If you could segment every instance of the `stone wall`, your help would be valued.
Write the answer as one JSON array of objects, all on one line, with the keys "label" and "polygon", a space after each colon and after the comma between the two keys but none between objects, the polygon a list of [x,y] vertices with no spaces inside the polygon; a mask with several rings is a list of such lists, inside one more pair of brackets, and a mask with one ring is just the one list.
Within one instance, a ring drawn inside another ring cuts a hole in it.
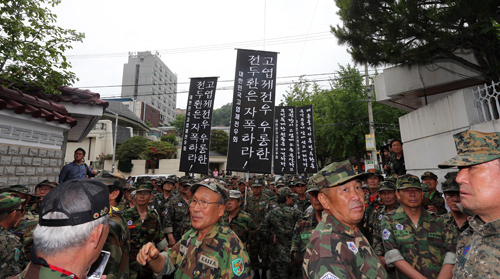
[{"label": "stone wall", "polygon": [[47,179],[54,181],[58,181],[58,177],[63,163],[61,150],[41,148],[36,148],[23,146],[0,144],[0,188],[6,187],[10,185],[18,184],[22,184],[30,186],[34,186],[40,182]]}]

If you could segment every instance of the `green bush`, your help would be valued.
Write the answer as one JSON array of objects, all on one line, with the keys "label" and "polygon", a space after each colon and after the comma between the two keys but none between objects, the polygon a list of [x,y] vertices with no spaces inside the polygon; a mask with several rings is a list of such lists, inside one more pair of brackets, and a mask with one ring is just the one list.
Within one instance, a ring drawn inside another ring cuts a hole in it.
[{"label": "green bush", "polygon": [[131,172],[134,165],[130,162],[132,161],[123,160],[118,162],[118,170],[122,172],[129,173]]}]

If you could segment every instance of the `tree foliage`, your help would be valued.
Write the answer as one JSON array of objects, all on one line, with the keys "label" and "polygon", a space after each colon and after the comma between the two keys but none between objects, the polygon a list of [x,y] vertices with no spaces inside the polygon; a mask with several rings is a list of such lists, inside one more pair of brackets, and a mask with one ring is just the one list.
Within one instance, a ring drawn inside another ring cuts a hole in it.
[{"label": "tree foliage", "polygon": [[227,154],[228,146],[228,141],[229,137],[227,133],[225,131],[221,130],[212,130],[211,133],[211,137],[210,150],[215,151],[221,154],[225,155]]},{"label": "tree foliage", "polygon": [[[432,0],[428,1],[414,0],[405,1],[383,0],[377,1],[355,0],[335,0],[339,10],[338,14],[343,22],[343,26],[332,27],[332,31],[338,39],[340,44],[349,46],[349,51],[357,64],[366,62],[374,66],[384,64],[401,64],[410,65],[418,63],[429,63],[443,59],[455,61],[464,67],[472,69],[482,73],[485,78],[496,81],[500,79],[500,17],[498,0],[471,1],[467,0],[443,1]],[[458,55],[458,53],[472,53],[477,61],[471,62]]]},{"label": "tree foliage", "polygon": [[176,136],[174,135],[176,134],[170,134],[166,136],[161,136],[161,141],[168,142],[174,146],[176,146],[180,143],[179,142]]},{"label": "tree foliage", "polygon": [[124,161],[130,161],[134,159],[142,159],[142,153],[146,150],[146,146],[149,140],[143,137],[139,136],[135,136],[127,140],[118,147],[116,151],[116,156],[117,160]]},{"label": "tree foliage", "polygon": [[184,126],[184,124],[186,116],[184,115],[177,115],[174,121],[170,122],[169,125],[174,126],[176,131],[176,135],[182,138]]},{"label": "tree foliage", "polygon": [[224,105],[218,109],[213,110],[212,126],[222,126],[226,127],[230,126],[232,103],[227,103],[229,104]]},{"label": "tree foliage", "polygon": [[70,29],[64,29],[56,25],[56,15],[50,12],[49,7],[54,7],[59,4],[61,0],[7,0],[0,3],[0,83],[7,87],[29,91],[44,91],[44,93],[59,93],[56,89],[63,85],[70,85],[77,79],[74,73],[68,70],[72,67],[64,55],[64,51],[72,48],[71,42],[81,42],[85,35]]},{"label": "tree foliage", "polygon": [[146,169],[155,169],[159,167],[159,160],[164,159],[171,159],[175,157],[176,151],[175,147],[171,143],[162,141],[148,141],[146,145],[144,153],[146,160]]},{"label": "tree foliage", "polygon": [[[336,73],[336,78],[331,81],[330,89],[322,89],[316,84],[303,79],[289,90],[282,105],[300,106],[313,104],[315,138],[317,158],[323,166],[330,160],[337,161],[347,158],[355,157],[359,164],[364,156],[365,151],[365,135],[369,133],[369,128],[367,100],[363,78],[359,71],[349,65],[345,66],[340,66],[340,70]],[[398,118],[407,112],[375,102],[372,103],[376,132],[376,142],[380,144],[390,138],[399,138],[399,131],[397,130]]]}]

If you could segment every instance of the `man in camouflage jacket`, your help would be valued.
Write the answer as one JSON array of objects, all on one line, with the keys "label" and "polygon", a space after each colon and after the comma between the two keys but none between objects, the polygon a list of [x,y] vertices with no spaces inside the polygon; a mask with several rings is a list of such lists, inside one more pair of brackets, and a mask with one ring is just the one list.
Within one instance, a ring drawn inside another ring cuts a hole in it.
[{"label": "man in camouflage jacket", "polygon": [[179,241],[183,234],[183,230],[185,221],[189,212],[189,207],[188,202],[191,198],[190,185],[186,180],[181,180],[180,191],[180,195],[173,196],[166,206],[165,211],[166,213],[162,223],[163,231],[167,236],[169,245],[171,247],[178,241]]},{"label": "man in camouflage jacket", "polygon": [[422,183],[427,184],[429,189],[428,198],[428,202],[424,201],[424,208],[437,214],[438,215],[442,215],[448,212],[445,206],[445,202],[442,193],[437,191],[438,179],[437,175],[429,171],[425,171],[421,176]]},{"label": "man in camouflage jacket", "polygon": [[167,275],[175,272],[175,278],[184,279],[194,278],[227,279],[235,278],[250,279],[250,262],[244,245],[234,232],[228,227],[219,224],[219,219],[224,215],[224,205],[228,198],[227,189],[214,178],[207,178],[201,182],[194,184],[191,188],[194,195],[190,207],[190,212],[193,228],[183,235],[180,241],[166,252],[159,253],[152,243],[149,243],[142,248],[137,258],[138,262],[144,265],[148,264],[158,275]]},{"label": "man in camouflage jacket", "polygon": [[373,244],[373,227],[376,220],[373,213],[377,210],[384,205],[379,196],[378,191],[378,187],[379,183],[383,181],[382,173],[378,170],[374,172],[366,173],[365,181],[370,190],[370,194],[364,195],[365,209],[365,213],[364,218],[360,224],[360,228],[362,232],[368,240],[370,244]]},{"label": "man in camouflage jacket", "polygon": [[229,199],[226,205],[226,210],[223,216],[222,220],[222,224],[227,226],[231,228],[238,236],[243,243],[244,243],[248,253],[249,253],[250,259],[252,259],[251,252],[255,246],[256,238],[256,232],[257,228],[250,215],[240,209],[241,201],[241,192],[237,190],[229,190]]},{"label": "man in camouflage jacket", "polygon": [[[245,211],[251,216],[256,227],[259,227],[261,223],[265,217],[268,211],[268,204],[270,197],[262,193],[263,187],[265,182],[263,177],[256,177],[252,182],[252,193],[248,195],[246,208]],[[267,270],[269,269],[269,251],[267,245],[258,237],[256,244],[259,248],[257,251],[252,251],[255,253],[250,253],[251,256],[252,268],[254,270],[256,278],[260,278],[259,269],[262,269],[262,276],[265,278]],[[258,255],[263,260],[260,263],[259,261]]]},{"label": "man in camouflage jacket", "polygon": [[309,197],[314,210],[310,213],[303,216],[296,224],[293,232],[291,252],[291,256],[292,278],[303,278],[302,271],[302,266],[307,246],[312,232],[321,220],[322,213],[324,209],[318,199],[319,189],[318,185],[310,185],[306,192]]},{"label": "man in camouflage jacket", "polygon": [[17,225],[23,216],[24,210],[23,203],[26,201],[22,199],[15,193],[5,192],[0,194],[0,254],[0,278],[6,278],[10,276],[13,276],[21,272],[26,265],[25,262],[26,257],[25,255],[23,246],[18,237],[7,230]]},{"label": "man in camouflage jacket", "polygon": [[395,265],[398,278],[438,278],[438,276],[451,276],[451,271],[455,262],[455,246],[453,242],[451,231],[445,227],[444,220],[439,217],[433,212],[427,211],[421,206],[423,198],[423,194],[419,178],[410,174],[406,174],[398,177],[396,186],[397,188],[396,195],[402,206],[396,210],[386,214],[382,221],[381,227],[383,243],[385,251],[385,261],[388,266]]},{"label": "man in camouflage jacket", "polygon": [[136,207],[127,210],[123,216],[127,223],[130,233],[130,246],[129,261],[130,279],[153,278],[153,271],[147,266],[144,267],[139,264],[136,259],[138,253],[142,246],[149,242],[155,243],[160,250],[165,250],[167,247],[167,242],[163,234],[159,221],[158,215],[153,211],[148,208],[148,201],[151,199],[153,187],[150,183],[142,183],[137,186],[137,192],[135,197],[136,201]]},{"label": "man in camouflage jacket", "polygon": [[498,278],[500,274],[500,232],[500,209],[498,205],[498,198],[500,194],[500,187],[498,183],[500,179],[500,133],[485,133],[469,130],[454,135],[457,155],[439,165],[440,168],[459,167],[459,172],[456,179],[460,186],[460,197],[462,207],[476,215],[469,222],[469,226],[460,236],[457,243],[456,262],[453,272],[453,278]]},{"label": "man in camouflage jacket", "polygon": [[321,221],[312,233],[304,258],[303,271],[304,278],[314,279],[339,278],[387,278],[387,274],[380,261],[364,236],[359,230],[357,224],[362,220],[365,208],[360,178],[365,174],[357,174],[347,159],[346,161],[333,163],[325,167],[313,177],[313,181],[317,184],[320,190],[318,197],[324,208]]},{"label": "man in camouflage jacket", "polygon": [[445,175],[446,181],[442,183],[442,190],[445,196],[446,203],[447,203],[451,211],[443,215],[439,216],[444,219],[446,226],[452,231],[454,240],[458,240],[458,238],[462,232],[466,230],[469,226],[468,220],[469,216],[461,211],[458,206],[461,202],[460,193],[460,185],[455,181],[458,172],[450,172]]},{"label": "man in camouflage jacket", "polygon": [[258,229],[261,241],[261,243],[273,246],[273,250],[275,253],[269,255],[271,263],[270,270],[272,279],[283,278],[288,278],[291,276],[290,255],[294,227],[297,222],[302,216],[302,212],[293,206],[293,194],[290,188],[284,187],[278,191],[278,207],[270,211],[260,225]]},{"label": "man in camouflage jacket", "polygon": [[168,178],[163,182],[162,187],[163,191],[162,193],[158,193],[153,197],[152,204],[152,208],[156,210],[160,217],[160,223],[164,224],[163,223],[163,220],[165,217],[168,210],[167,209],[168,202],[173,199],[176,195],[173,194],[173,190],[175,189],[175,182],[172,178]]}]

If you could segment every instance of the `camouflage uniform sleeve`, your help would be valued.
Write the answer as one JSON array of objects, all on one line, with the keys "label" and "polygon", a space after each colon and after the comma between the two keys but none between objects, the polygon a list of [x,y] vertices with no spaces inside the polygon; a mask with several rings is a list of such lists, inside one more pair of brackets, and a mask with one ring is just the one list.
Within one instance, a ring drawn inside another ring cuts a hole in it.
[{"label": "camouflage uniform sleeve", "polygon": [[236,278],[241,279],[245,278],[246,279],[250,278],[251,271],[250,268],[250,260],[247,252],[241,240],[233,233],[228,235],[228,241],[223,252],[226,255],[223,255],[224,258],[228,257],[230,260],[224,261],[221,265],[221,279],[225,279]]},{"label": "camouflage uniform sleeve", "polygon": [[382,232],[381,234],[383,241],[384,250],[386,251],[385,255],[385,259],[387,266],[393,267],[392,263],[401,260],[405,260],[398,249],[398,246],[391,227],[391,221],[388,216],[384,216],[382,220],[381,228]]},{"label": "camouflage uniform sleeve", "polygon": [[0,278],[6,278],[18,274],[22,272],[25,266],[25,261],[26,257],[23,246],[18,240],[16,236],[12,235],[4,235],[0,237],[0,245],[2,248],[0,258]]},{"label": "camouflage uniform sleeve", "polygon": [[160,225],[158,218],[158,214],[154,213],[153,214],[156,219],[158,223],[156,224],[158,225],[156,231],[155,229],[155,234],[153,240],[153,241],[156,245],[157,248],[161,251],[165,249],[168,245],[167,241],[161,228]]},{"label": "camouflage uniform sleeve", "polygon": [[110,257],[107,264],[103,274],[107,276],[107,279],[111,279],[120,278],[118,275],[121,261],[123,255],[122,250],[120,247],[120,242],[118,239],[116,234],[111,232],[112,228],[110,226],[110,232],[108,236],[107,240],[102,249],[102,250],[110,252]]},{"label": "camouflage uniform sleeve", "polygon": [[297,257],[297,250],[298,252],[300,245],[301,247],[301,232],[299,227],[297,223],[296,223],[295,227],[294,227],[292,239],[291,254],[290,259],[291,257],[291,265],[294,266],[302,264],[298,262]]},{"label": "camouflage uniform sleeve", "polygon": [[171,199],[171,201],[167,203],[166,208],[167,212],[164,218],[163,219],[162,227],[165,234],[168,234],[173,233],[173,224],[172,215],[174,212],[172,205],[173,203]]},{"label": "camouflage uniform sleeve", "polygon": [[270,230],[271,228],[270,219],[272,219],[272,216],[273,212],[268,212],[266,215],[266,216],[261,223],[258,229],[258,233],[260,238],[264,240],[268,240],[270,237]]},{"label": "camouflage uniform sleeve", "polygon": [[375,222],[373,225],[373,236],[372,234],[373,240],[373,248],[377,256],[384,256],[385,252],[384,251],[384,247],[382,241],[382,239],[381,220],[375,218]]},{"label": "camouflage uniform sleeve", "polygon": [[454,265],[456,261],[456,244],[457,239],[454,238],[454,233],[452,229],[448,226],[444,226],[444,233],[445,237],[446,247],[445,251],[446,251],[445,257],[443,261],[443,265],[446,264],[450,264]]}]

